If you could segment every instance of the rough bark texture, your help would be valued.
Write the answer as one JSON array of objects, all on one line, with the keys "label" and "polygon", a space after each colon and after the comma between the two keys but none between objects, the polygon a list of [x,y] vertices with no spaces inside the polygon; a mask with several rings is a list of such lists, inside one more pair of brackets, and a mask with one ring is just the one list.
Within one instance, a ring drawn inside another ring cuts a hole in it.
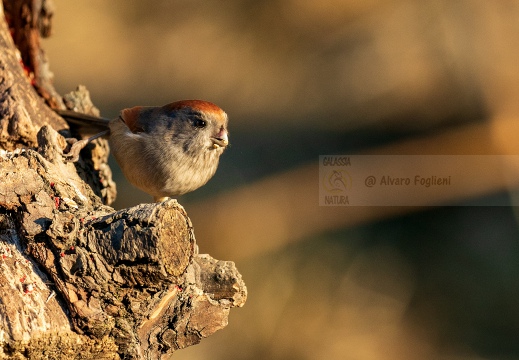
[{"label": "rough bark texture", "polygon": [[[25,359],[159,359],[177,350],[197,343],[203,338],[226,326],[230,308],[243,305],[246,299],[246,287],[232,262],[218,261],[207,255],[198,254],[192,225],[184,209],[176,200],[142,205],[116,212],[108,206],[115,196],[115,187],[107,164],[108,148],[106,141],[100,140],[83,151],[79,163],[64,162],[63,154],[68,145],[61,133],[68,134],[68,125],[48,108],[35,90],[19,62],[16,49],[3,17],[0,4],[0,167],[0,310],[0,358]],[[90,101],[86,89],[80,88],[63,99],[47,101],[95,114],[96,110]],[[9,4],[10,24],[16,23],[17,14],[42,14],[33,7],[43,5],[37,1],[3,1]],[[22,24],[40,24],[31,17],[22,19]],[[23,25],[24,33],[34,37],[33,28]],[[50,81],[45,87],[55,97]]]},{"label": "rough bark texture", "polygon": [[16,46],[20,51],[20,60],[28,77],[41,97],[53,108],[64,108],[63,101],[52,85],[53,74],[50,70],[48,61],[44,51],[40,46],[40,38],[50,36],[51,32],[51,21],[54,11],[53,1],[49,0],[6,0],[4,2],[6,17],[9,23],[13,39]]}]

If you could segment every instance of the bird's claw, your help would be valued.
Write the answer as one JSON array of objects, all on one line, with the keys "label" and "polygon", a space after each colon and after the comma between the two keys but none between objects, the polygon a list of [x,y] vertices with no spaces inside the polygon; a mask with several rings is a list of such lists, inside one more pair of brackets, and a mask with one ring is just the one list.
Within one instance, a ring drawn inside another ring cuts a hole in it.
[{"label": "bird's claw", "polygon": [[66,141],[68,145],[66,151],[64,152],[65,160],[65,161],[70,162],[75,162],[79,160],[79,156],[80,152],[88,143],[88,139],[80,140],[78,141],[77,139],[73,138],[67,138]]}]

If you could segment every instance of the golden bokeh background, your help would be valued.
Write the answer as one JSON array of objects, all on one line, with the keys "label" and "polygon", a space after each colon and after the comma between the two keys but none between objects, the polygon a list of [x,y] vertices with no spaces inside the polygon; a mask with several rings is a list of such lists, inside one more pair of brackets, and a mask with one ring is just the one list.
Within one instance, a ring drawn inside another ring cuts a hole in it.
[{"label": "golden bokeh background", "polygon": [[[519,1],[441,0],[427,2],[416,0],[243,0],[215,1],[55,0],[54,35],[44,42],[59,93],[64,94],[84,83],[104,117],[115,117],[120,109],[136,105],[160,105],[180,99],[199,98],[217,103],[230,115],[231,146],[222,157],[217,175],[204,187],[179,199],[192,219],[200,250],[220,259],[235,261],[248,287],[250,296],[244,308],[231,310],[229,326],[198,345],[175,353],[175,359],[350,359],[358,360],[415,359],[519,359],[519,235],[514,206],[469,206],[475,199],[502,203],[517,197],[515,190],[491,183],[483,193],[460,192],[446,207],[319,207],[318,155],[359,153],[468,155],[519,154]],[[112,161],[118,192],[116,209],[152,200],[128,184]]]}]

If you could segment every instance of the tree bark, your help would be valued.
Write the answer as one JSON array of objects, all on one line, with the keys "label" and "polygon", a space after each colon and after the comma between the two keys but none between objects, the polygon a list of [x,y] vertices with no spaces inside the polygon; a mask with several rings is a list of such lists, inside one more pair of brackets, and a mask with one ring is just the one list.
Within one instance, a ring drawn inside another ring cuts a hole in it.
[{"label": "tree bark", "polygon": [[[0,358],[29,359],[155,359],[166,357],[174,351],[197,343],[203,338],[226,326],[230,308],[244,305],[247,294],[246,288],[233,262],[219,261],[198,252],[192,224],[184,209],[176,200],[137,206],[116,212],[107,205],[115,198],[115,189],[107,163],[108,147],[104,139],[82,151],[79,163],[65,162],[63,155],[68,145],[61,133],[68,136],[68,125],[46,105],[72,108],[93,114],[97,111],[89,99],[87,89],[81,88],[62,99],[55,91],[49,77],[41,76],[41,68],[48,68],[48,64],[31,65],[30,70],[42,82],[34,88],[23,59],[43,59],[38,39],[41,23],[45,23],[45,32],[50,27],[49,2],[43,2],[47,10],[42,12],[42,2],[32,0],[4,1],[11,28],[7,26],[0,3],[0,155],[0,268]],[[25,36],[31,39],[28,46],[19,50],[14,46],[13,37],[23,44]],[[35,20],[34,16],[47,18]]]}]

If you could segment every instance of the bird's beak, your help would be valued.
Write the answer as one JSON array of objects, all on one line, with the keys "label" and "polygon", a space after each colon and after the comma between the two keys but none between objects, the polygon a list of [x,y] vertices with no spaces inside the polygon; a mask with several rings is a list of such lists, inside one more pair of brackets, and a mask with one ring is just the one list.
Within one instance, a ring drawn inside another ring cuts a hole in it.
[{"label": "bird's beak", "polygon": [[213,148],[223,147],[224,149],[229,143],[228,138],[228,134],[226,130],[222,128],[215,137],[212,137],[211,139],[213,143]]}]

